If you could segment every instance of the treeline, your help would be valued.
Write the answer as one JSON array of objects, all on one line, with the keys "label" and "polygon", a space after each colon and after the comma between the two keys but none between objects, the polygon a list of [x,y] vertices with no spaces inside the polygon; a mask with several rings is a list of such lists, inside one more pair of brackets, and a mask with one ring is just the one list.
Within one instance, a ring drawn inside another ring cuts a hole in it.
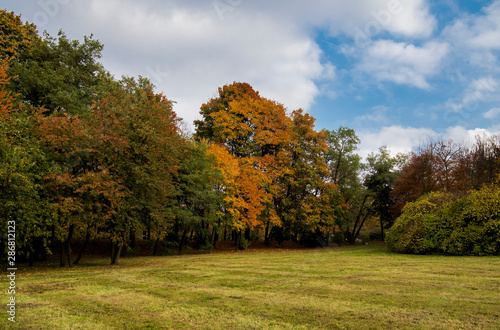
[{"label": "treeline", "polygon": [[394,217],[399,216],[386,238],[390,249],[396,252],[424,254],[440,253],[458,255],[500,255],[500,138],[478,138],[476,144],[470,148],[465,148],[452,142],[444,142],[430,143],[411,155],[393,187]]},{"label": "treeline", "polygon": [[[154,90],[153,84],[144,77],[114,79],[99,62],[103,45],[91,37],[85,37],[82,42],[68,39],[61,31],[56,39],[46,35],[42,38],[33,24],[25,23],[13,13],[1,11],[0,60],[0,216],[2,220],[0,249],[7,252],[7,220],[16,222],[16,254],[31,264],[56,250],[60,251],[61,265],[78,263],[91,239],[109,240],[111,263],[117,264],[124,248],[134,248],[136,240],[145,239],[151,242],[153,255],[166,246],[181,251],[190,244],[198,249],[209,250],[222,240],[233,240],[236,248],[245,249],[251,240],[278,241],[292,240],[311,246],[355,241],[366,222],[377,219],[381,232],[379,239],[401,213],[403,206],[430,192],[441,191],[458,195],[498,181],[499,140],[479,140],[476,148],[470,149],[443,142],[432,143],[414,154],[391,156],[385,147],[362,162],[356,151],[360,141],[354,130],[342,127],[334,131],[315,129],[315,119],[301,110],[288,112],[282,104],[262,97],[248,83],[235,83],[219,88],[218,95],[201,106],[200,119],[194,123],[196,130],[191,136],[181,132],[181,121],[173,110],[173,102]],[[74,254],[71,245],[76,238],[83,241],[83,248]]]}]

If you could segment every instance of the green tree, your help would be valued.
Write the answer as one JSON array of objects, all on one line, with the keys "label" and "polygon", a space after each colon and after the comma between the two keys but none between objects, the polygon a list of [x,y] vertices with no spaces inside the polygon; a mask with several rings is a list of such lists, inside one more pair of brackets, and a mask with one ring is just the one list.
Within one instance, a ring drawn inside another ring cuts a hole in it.
[{"label": "green tree", "polygon": [[9,81],[6,73],[8,66],[5,61],[0,61],[0,218],[3,224],[1,229],[0,248],[5,252],[6,242],[7,221],[15,221],[16,247],[18,257],[28,259],[31,265],[35,258],[35,253],[44,254],[48,246],[51,211],[51,207],[45,198],[44,186],[46,177],[52,173],[52,167],[46,157],[34,132],[35,122],[32,117],[13,106],[14,100],[12,94],[6,91]]},{"label": "green tree", "polygon": [[77,40],[69,40],[63,32],[59,32],[58,39],[53,38],[48,35],[41,41],[32,42],[29,47],[20,48],[16,58],[11,61],[11,67],[8,74],[13,77],[11,87],[14,92],[19,94],[19,100],[35,107],[43,107],[47,115],[57,112],[83,116],[88,114],[89,109],[93,102],[99,99],[101,89],[100,85],[111,79],[98,60],[101,56],[102,45],[91,37],[84,37],[82,44]]},{"label": "green tree", "polygon": [[[357,237],[366,220],[371,214],[371,207],[372,200],[371,196],[361,182],[361,172],[363,168],[361,161],[361,157],[356,153],[360,140],[353,129],[341,127],[335,131],[323,130],[327,137],[328,146],[328,150],[326,154],[326,160],[331,174],[328,179],[338,186],[339,191],[342,195],[345,201],[349,206],[348,211],[343,213],[343,216],[337,219],[337,224],[347,233],[347,237],[352,244]],[[341,238],[337,241],[341,244]]]},{"label": "green tree", "polygon": [[384,146],[379,149],[379,154],[370,154],[367,159],[368,163],[368,172],[365,181],[365,185],[369,191],[373,194],[374,202],[373,204],[374,210],[379,217],[382,237],[384,237],[384,228],[392,226],[393,220],[391,209],[394,204],[394,200],[392,196],[393,185],[399,174],[399,168],[403,163],[406,157],[400,154],[395,157],[391,157],[388,148]]}]

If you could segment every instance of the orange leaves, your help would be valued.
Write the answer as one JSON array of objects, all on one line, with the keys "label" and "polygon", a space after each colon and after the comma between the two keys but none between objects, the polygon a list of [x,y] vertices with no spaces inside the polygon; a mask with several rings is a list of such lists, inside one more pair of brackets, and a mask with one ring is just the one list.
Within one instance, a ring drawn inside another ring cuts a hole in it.
[{"label": "orange leaves", "polygon": [[300,223],[300,228],[313,229],[321,225],[332,228],[335,217],[341,203],[336,186],[326,186],[324,181],[328,177],[329,171],[325,157],[328,147],[325,134],[317,132],[314,128],[315,119],[301,110],[294,111],[291,117],[287,115],[285,107],[274,101],[263,98],[247,84],[235,83],[219,89],[219,97],[212,99],[200,108],[204,120],[195,122],[197,129],[196,136],[200,139],[207,139],[214,143],[209,151],[216,156],[218,167],[224,175],[224,182],[222,190],[226,195],[224,211],[235,220],[235,225],[242,229],[244,224],[250,228],[259,225],[263,222],[292,227],[292,223]]},{"label": "orange leaves", "polygon": [[208,152],[216,158],[216,167],[222,172],[223,182],[219,183],[219,188],[224,194],[224,209],[230,218],[232,226],[236,229],[242,229],[246,226],[252,228],[261,224],[259,217],[272,197],[263,189],[266,178],[264,174],[253,166],[254,163],[245,158],[237,158],[233,156],[222,146],[215,144],[211,144]]},{"label": "orange leaves", "polygon": [[0,60],[0,119],[8,117],[12,113],[13,109],[13,104],[14,96],[11,91],[6,90],[9,84],[10,78],[7,74],[8,66],[6,60]]},{"label": "orange leaves", "polygon": [[2,32],[0,35],[0,60],[6,60],[12,57],[17,57],[22,48],[29,47],[31,41],[38,38],[36,28],[33,24],[23,24],[20,17],[11,12],[10,13],[5,10],[0,10],[0,25],[2,28]]}]

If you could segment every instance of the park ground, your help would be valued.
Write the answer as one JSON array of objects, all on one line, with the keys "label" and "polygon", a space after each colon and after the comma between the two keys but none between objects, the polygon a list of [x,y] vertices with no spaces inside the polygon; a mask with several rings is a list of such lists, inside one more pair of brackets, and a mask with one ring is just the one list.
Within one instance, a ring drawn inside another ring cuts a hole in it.
[{"label": "park ground", "polygon": [[[139,256],[124,257],[117,266],[109,266],[109,258],[98,256],[87,258],[80,265],[70,268],[59,268],[56,262],[49,262],[33,267],[20,267],[16,274],[16,323],[9,322],[7,312],[0,320],[0,329],[142,329],[182,328],[187,329],[457,329],[500,329],[500,258],[404,255],[391,253],[382,243],[358,246],[346,246],[322,249],[301,249],[293,248],[251,249],[247,251],[222,250],[215,253],[149,257]],[[4,303],[9,298],[4,294]]]}]

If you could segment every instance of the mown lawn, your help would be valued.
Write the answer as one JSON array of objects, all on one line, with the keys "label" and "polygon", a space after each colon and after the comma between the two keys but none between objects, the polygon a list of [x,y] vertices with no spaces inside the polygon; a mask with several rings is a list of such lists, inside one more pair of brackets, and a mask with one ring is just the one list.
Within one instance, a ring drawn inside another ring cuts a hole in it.
[{"label": "mown lawn", "polygon": [[[150,328],[221,329],[389,329],[393,328],[438,329],[500,329],[500,257],[465,257],[401,255],[389,253],[384,246],[370,245],[335,248],[326,250],[283,250],[158,257],[132,257],[122,259],[120,266],[109,266],[106,258],[87,260],[81,266],[62,269],[51,266],[19,269],[17,273],[17,316],[15,326],[8,321],[6,312],[0,320],[0,328],[39,329],[123,329]],[[5,308],[8,297],[4,295]]]}]

